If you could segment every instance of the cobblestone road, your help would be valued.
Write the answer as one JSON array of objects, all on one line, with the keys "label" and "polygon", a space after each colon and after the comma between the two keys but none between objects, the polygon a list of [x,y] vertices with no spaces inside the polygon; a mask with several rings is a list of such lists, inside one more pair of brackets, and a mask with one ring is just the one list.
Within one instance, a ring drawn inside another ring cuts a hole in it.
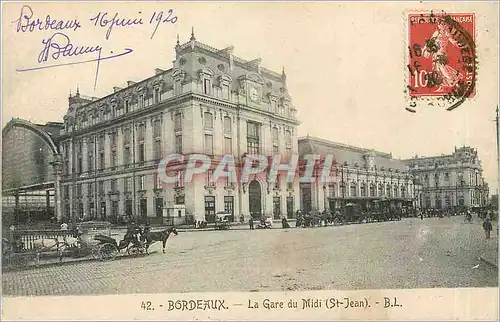
[{"label": "cobblestone road", "polygon": [[487,243],[498,243],[497,236],[486,242],[480,223],[466,224],[461,217],[425,219],[407,219],[397,222],[376,223],[335,227],[280,230],[186,232],[169,238],[166,254],[161,254],[161,244],[152,245],[152,255],[136,258],[123,258],[108,262],[92,262],[70,263],[15,272],[4,273],[2,277],[4,295],[66,295],[174,292],[313,290],[324,289],[430,288],[435,287],[475,287],[498,286],[498,271],[477,260]]}]

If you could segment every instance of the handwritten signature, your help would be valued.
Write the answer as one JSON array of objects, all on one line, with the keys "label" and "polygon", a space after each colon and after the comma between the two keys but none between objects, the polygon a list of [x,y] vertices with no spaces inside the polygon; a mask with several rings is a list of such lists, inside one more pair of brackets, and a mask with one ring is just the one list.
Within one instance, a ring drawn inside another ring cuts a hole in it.
[{"label": "handwritten signature", "polygon": [[[50,37],[42,40],[43,48],[38,56],[38,67],[15,69],[19,72],[25,72],[70,65],[82,64],[92,62],[96,62],[96,71],[94,83],[94,89],[97,85],[100,63],[101,61],[111,59],[130,54],[134,51],[130,48],[125,48],[119,53],[110,52],[105,51],[101,45],[75,45],[67,34],[61,31],[75,32],[83,27],[78,19],[66,20],[61,20],[53,19],[50,15],[46,15],[44,20],[34,16],[33,9],[27,5],[23,5],[18,18],[13,21],[16,28],[16,32],[28,33],[43,31],[57,31]],[[140,10],[138,16],[131,18],[121,18],[118,13],[110,14],[106,12],[100,12],[89,20],[94,26],[100,28],[106,28],[105,40],[109,40],[113,28],[135,26],[148,24],[154,26],[150,39],[154,39],[153,38],[161,24],[174,24],[178,21],[178,17],[174,13],[173,9],[169,9],[167,12],[161,11],[156,11],[152,13],[148,20],[143,20]],[[96,55],[95,58],[72,62],[61,62],[61,58],[84,57],[88,57],[92,54]],[[49,64],[51,61],[55,61],[56,63]]]},{"label": "handwritten signature", "polygon": [[[113,27],[123,27],[139,25],[144,25],[143,17],[127,18],[121,18],[118,13],[108,16],[108,12],[100,12],[89,21],[93,22],[95,27],[107,28],[105,39],[109,40]],[[151,36],[150,39],[153,38],[158,28],[161,23],[167,23],[174,24],[178,21],[178,17],[174,15],[173,9],[169,9],[167,13],[162,12],[164,11],[154,12],[149,20],[149,24],[157,23]],[[139,11],[139,16],[143,13]]]},{"label": "handwritten signature", "polygon": [[60,32],[57,32],[50,37],[41,41],[44,47],[38,56],[38,63],[42,64],[52,60],[56,61],[62,57],[68,57],[81,56],[89,54],[96,53],[97,57],[93,59],[75,62],[61,63],[22,69],[16,69],[16,71],[21,72],[31,71],[50,68],[87,63],[92,62],[96,62],[96,71],[94,83],[94,88],[96,88],[100,64],[101,61],[119,57],[132,53],[134,51],[129,48],[125,48],[123,52],[117,53],[110,51],[110,55],[106,56],[102,56],[103,49],[100,45],[90,46],[80,46],[72,44],[68,35]]}]

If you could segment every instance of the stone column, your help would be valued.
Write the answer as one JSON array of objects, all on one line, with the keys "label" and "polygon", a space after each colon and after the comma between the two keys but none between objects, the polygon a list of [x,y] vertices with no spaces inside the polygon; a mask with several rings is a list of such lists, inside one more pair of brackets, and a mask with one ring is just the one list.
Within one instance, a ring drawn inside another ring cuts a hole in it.
[{"label": "stone column", "polygon": [[62,199],[62,192],[60,183],[62,171],[62,158],[61,154],[53,153],[54,161],[50,163],[53,167],[54,189],[54,195],[55,207],[54,209],[56,218],[60,222],[62,219],[63,214]]}]

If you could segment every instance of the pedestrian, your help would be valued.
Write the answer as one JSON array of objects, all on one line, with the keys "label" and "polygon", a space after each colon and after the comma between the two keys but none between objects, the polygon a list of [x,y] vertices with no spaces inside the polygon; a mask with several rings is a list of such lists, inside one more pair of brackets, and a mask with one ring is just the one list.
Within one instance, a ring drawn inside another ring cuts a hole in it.
[{"label": "pedestrian", "polygon": [[423,213],[424,212],[420,211],[420,217],[422,221],[423,219]]},{"label": "pedestrian", "polygon": [[250,230],[254,230],[254,224],[252,216],[250,216],[249,221],[249,226]]},{"label": "pedestrian", "polygon": [[486,240],[490,238],[490,234],[492,229],[492,224],[489,216],[487,216],[483,223],[483,228],[485,231]]}]

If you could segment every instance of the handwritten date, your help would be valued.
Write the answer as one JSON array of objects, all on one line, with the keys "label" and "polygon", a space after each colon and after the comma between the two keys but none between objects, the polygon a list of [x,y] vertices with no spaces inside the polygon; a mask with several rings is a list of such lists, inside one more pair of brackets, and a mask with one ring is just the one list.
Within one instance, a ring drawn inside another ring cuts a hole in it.
[{"label": "handwritten date", "polygon": [[[107,40],[109,40],[112,31],[114,27],[124,27],[140,25],[145,25],[144,21],[142,17],[142,12],[138,12],[139,16],[130,18],[124,18],[120,17],[118,13],[112,15],[105,12],[100,12],[89,20],[93,23],[95,27],[107,28],[105,38]],[[173,14],[175,13],[170,8],[167,13],[163,12],[164,11],[155,12],[152,14],[148,22],[151,25],[155,24],[155,27],[151,35],[151,39],[153,38],[160,24],[166,24],[164,23],[175,24],[179,18]]]}]

